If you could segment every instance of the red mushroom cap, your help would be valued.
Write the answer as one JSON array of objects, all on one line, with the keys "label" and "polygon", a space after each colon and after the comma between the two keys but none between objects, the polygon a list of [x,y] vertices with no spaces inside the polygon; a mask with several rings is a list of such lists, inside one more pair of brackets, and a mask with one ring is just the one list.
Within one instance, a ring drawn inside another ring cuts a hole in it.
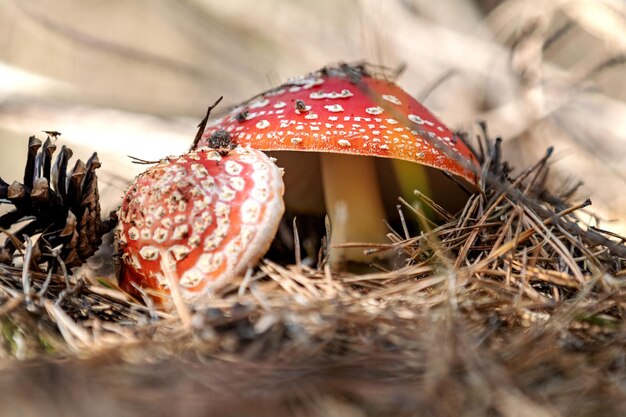
[{"label": "red mushroom cap", "polygon": [[224,155],[214,149],[202,148],[178,157],[166,158],[140,175],[126,193],[119,214],[118,239],[120,243],[122,267],[120,286],[129,293],[136,293],[133,283],[141,287],[167,292],[169,286],[161,267],[162,257],[169,256],[166,262],[175,261],[174,271],[183,296],[189,299],[216,289],[257,262],[269,248],[284,210],[282,172],[267,155],[255,149],[238,147]]},{"label": "red mushroom cap", "polygon": [[299,79],[292,80],[237,107],[227,115],[210,124],[205,131],[201,144],[206,144],[211,136],[221,129],[228,132],[234,143],[268,151],[282,150],[338,153],[376,156],[406,160],[430,166],[461,176],[472,183],[476,183],[477,158],[468,147],[422,105],[394,83],[384,79],[373,78],[359,67],[342,66],[338,68],[327,68]]}]

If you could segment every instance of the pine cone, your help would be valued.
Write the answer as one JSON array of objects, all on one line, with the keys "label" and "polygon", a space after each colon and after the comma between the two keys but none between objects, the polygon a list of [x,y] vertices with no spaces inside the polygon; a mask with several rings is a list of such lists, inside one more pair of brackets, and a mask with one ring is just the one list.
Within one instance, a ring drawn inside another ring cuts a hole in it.
[{"label": "pine cone", "polygon": [[56,147],[49,135],[45,143],[31,135],[28,146],[28,156],[22,183],[15,181],[10,185],[0,178],[0,204],[11,204],[13,209],[0,216],[0,228],[7,230],[12,229],[8,239],[0,247],[0,263],[11,264],[17,250],[21,248],[25,235],[31,237],[41,233],[41,238],[36,240],[34,266],[44,261],[53,261],[52,252],[54,248],[68,267],[78,266],[96,251],[101,242],[102,235],[111,229],[111,221],[101,222],[96,170],[101,165],[95,152],[86,163],[78,159],[71,171],[67,170],[68,163],[72,156],[72,150],[63,145],[53,162],[53,157]]}]

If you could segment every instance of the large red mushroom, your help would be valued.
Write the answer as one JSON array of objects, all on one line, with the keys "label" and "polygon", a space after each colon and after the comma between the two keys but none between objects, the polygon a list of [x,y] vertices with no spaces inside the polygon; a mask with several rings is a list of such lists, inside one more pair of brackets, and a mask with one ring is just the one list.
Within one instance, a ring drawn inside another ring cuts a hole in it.
[{"label": "large red mushroom", "polygon": [[[326,68],[301,78],[291,80],[238,106],[221,118],[209,124],[199,145],[205,145],[214,135],[227,134],[234,143],[270,152],[289,152],[288,156],[281,154],[280,162],[285,169],[287,209],[297,213],[328,212],[333,230],[331,243],[385,241],[387,231],[382,221],[386,216],[381,194],[389,191],[377,174],[376,157],[396,160],[383,177],[396,177],[396,190],[407,192],[415,188],[427,188],[424,171],[414,167],[427,166],[455,175],[471,183],[476,183],[477,159],[470,149],[427,109],[393,82],[372,76],[361,66],[343,66]],[[346,260],[364,260],[363,250],[333,250],[331,261],[335,266]],[[413,176],[400,175],[410,165]],[[312,155],[306,156],[302,152],[319,154],[319,159]],[[310,180],[310,172],[319,180]]]}]

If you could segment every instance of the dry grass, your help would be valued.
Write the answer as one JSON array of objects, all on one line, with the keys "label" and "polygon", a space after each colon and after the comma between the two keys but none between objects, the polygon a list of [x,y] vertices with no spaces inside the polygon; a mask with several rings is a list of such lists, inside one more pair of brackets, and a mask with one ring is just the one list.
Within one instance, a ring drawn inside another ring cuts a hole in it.
[{"label": "dry grass", "polygon": [[[167,314],[133,301],[107,283],[89,283],[76,276],[54,276],[0,265],[0,283],[3,367],[0,377],[0,414],[39,415],[54,409],[60,415],[158,415],[447,416],[620,416],[626,406],[626,327],[623,323],[626,305],[626,238],[584,225],[577,216],[590,202],[567,202],[574,189],[551,193],[543,186],[549,175],[550,153],[532,167],[511,178],[496,141],[488,141],[482,129],[478,134],[483,163],[481,191],[471,197],[462,213],[454,216],[441,212],[443,224],[415,237],[391,230],[390,244],[368,248],[394,257],[397,269],[358,275],[302,265],[282,265],[266,261],[201,308]],[[406,206],[404,216],[420,216]]]}]

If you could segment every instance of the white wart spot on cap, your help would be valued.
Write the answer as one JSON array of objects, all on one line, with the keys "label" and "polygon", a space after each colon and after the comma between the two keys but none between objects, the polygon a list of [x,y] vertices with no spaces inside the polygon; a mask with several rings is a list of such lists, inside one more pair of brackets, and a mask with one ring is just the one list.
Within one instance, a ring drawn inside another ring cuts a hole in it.
[{"label": "white wart spot on cap", "polygon": [[158,259],[159,255],[159,252],[157,248],[152,246],[144,246],[139,252],[140,256],[145,260],[150,261]]},{"label": "white wart spot on cap", "polygon": [[344,89],[339,92],[333,92],[335,91],[327,92],[319,91],[310,93],[309,98],[314,100],[321,99],[336,99],[347,98],[353,96],[350,90]]},{"label": "white wart spot on cap", "polygon": [[201,236],[197,233],[193,233],[189,238],[187,242],[190,247],[194,248],[200,245],[201,240]]},{"label": "white wart spot on cap", "polygon": [[159,227],[154,231],[153,238],[153,240],[157,242],[158,243],[164,243],[167,238],[167,230],[163,228]]},{"label": "white wart spot on cap", "polygon": [[224,186],[221,191],[219,195],[219,199],[223,201],[231,201],[235,198],[236,194],[236,192],[232,189],[226,186]]},{"label": "white wart spot on cap", "polygon": [[183,239],[187,237],[189,233],[189,226],[186,224],[182,224],[184,225],[180,225],[175,228],[173,233],[172,238],[178,240]]},{"label": "white wart spot on cap", "polygon": [[154,211],[154,216],[158,218],[162,218],[165,216],[166,212],[165,208],[162,206],[158,206]]},{"label": "white wart spot on cap", "polygon": [[338,139],[338,144],[342,147],[349,147],[351,146],[351,142],[345,139],[340,139],[339,141]]},{"label": "white wart spot on cap", "polygon": [[324,106],[328,111],[333,112],[340,112],[344,111],[343,107],[339,104],[334,104],[332,105],[326,105]]},{"label": "white wart spot on cap", "polygon": [[270,122],[266,120],[261,120],[255,124],[258,129],[264,129],[270,126]]},{"label": "white wart spot on cap", "polygon": [[190,250],[187,246],[183,245],[175,245],[171,247],[170,247],[169,251],[177,262],[182,260],[186,258],[189,254]]},{"label": "white wart spot on cap", "polygon": [[402,104],[401,100],[399,100],[396,96],[392,95],[382,95],[382,98],[387,101],[393,104],[400,105]]},{"label": "white wart spot on cap", "polygon": [[225,248],[225,252],[230,255],[237,255],[243,248],[242,238],[239,236],[237,236],[227,243]]},{"label": "white wart spot on cap", "polygon": [[305,119],[312,120],[314,120],[318,118],[318,115],[315,113],[310,112],[310,113],[305,116]]},{"label": "white wart spot on cap", "polygon": [[261,201],[265,201],[268,197],[269,191],[267,186],[265,185],[259,185],[253,189],[251,193],[252,197],[256,199]]},{"label": "white wart spot on cap", "polygon": [[204,278],[204,274],[200,271],[194,268],[184,272],[179,282],[180,286],[187,288],[192,288],[197,286]]},{"label": "white wart spot on cap", "polygon": [[227,217],[230,213],[230,207],[229,205],[222,202],[217,202],[215,206],[215,214],[218,218],[222,218]]},{"label": "white wart spot on cap", "polygon": [[290,142],[295,145],[302,143],[302,138],[298,137],[294,137],[290,139]]},{"label": "white wart spot on cap", "polygon": [[280,109],[286,107],[287,105],[288,104],[282,101],[278,101],[280,102],[275,103],[273,107],[276,109]]},{"label": "white wart spot on cap", "polygon": [[421,117],[413,114],[410,114],[408,117],[410,121],[419,125],[423,125],[425,122]]},{"label": "white wart spot on cap", "polygon": [[244,190],[245,186],[245,181],[240,177],[231,177],[230,180],[230,184],[232,188],[238,191],[240,191]]},{"label": "white wart spot on cap", "polygon": [[378,115],[382,113],[383,113],[384,109],[380,107],[376,106],[374,107],[370,107],[365,109],[366,113],[374,115]]},{"label": "white wart spot on cap", "polygon": [[242,172],[243,168],[242,165],[241,165],[236,162],[229,160],[225,163],[225,168],[226,172],[230,175],[238,175]]},{"label": "white wart spot on cap", "polygon": [[425,120],[420,117],[420,116],[412,114],[411,113],[408,117],[410,121],[419,125],[423,125],[425,124],[430,126],[434,126],[434,123],[428,120]]},{"label": "white wart spot on cap", "polygon": [[208,171],[207,170],[203,165],[199,164],[193,164],[191,167],[192,173],[198,178],[203,178],[207,176],[208,175]]},{"label": "white wart spot on cap", "polygon": [[204,180],[200,182],[200,184],[205,190],[206,191],[211,191],[215,186],[215,182],[213,178],[211,177],[209,177]]},{"label": "white wart spot on cap", "polygon": [[212,251],[216,249],[219,245],[223,239],[221,231],[216,231],[210,235],[206,238],[205,238],[203,246],[204,251]]},{"label": "white wart spot on cap", "polygon": [[337,96],[337,98],[347,98],[353,96],[353,94],[347,89],[343,89]]},{"label": "white wart spot on cap", "polygon": [[310,111],[312,107],[309,105],[305,105],[303,109],[297,109],[296,107],[295,111],[298,115],[299,114],[305,113]]},{"label": "white wart spot on cap", "polygon": [[196,217],[193,222],[193,232],[196,233],[202,233],[209,227],[212,222],[211,218]]},{"label": "white wart spot on cap", "polygon": [[197,199],[193,201],[193,208],[192,213],[202,212],[208,208],[210,204],[210,199],[206,198],[202,198],[204,199]]},{"label": "white wart spot on cap", "polygon": [[243,225],[241,230],[241,234],[240,235],[242,240],[242,244],[247,245],[252,239],[256,233],[256,229],[254,226],[248,225]]},{"label": "white wart spot on cap", "polygon": [[218,161],[219,161],[223,158],[222,157],[217,151],[210,151],[212,152],[207,152],[207,154],[206,156],[207,160]]},{"label": "white wart spot on cap", "polygon": [[138,240],[140,236],[139,237],[139,232],[137,228],[133,226],[128,231],[128,237],[132,240]]}]

